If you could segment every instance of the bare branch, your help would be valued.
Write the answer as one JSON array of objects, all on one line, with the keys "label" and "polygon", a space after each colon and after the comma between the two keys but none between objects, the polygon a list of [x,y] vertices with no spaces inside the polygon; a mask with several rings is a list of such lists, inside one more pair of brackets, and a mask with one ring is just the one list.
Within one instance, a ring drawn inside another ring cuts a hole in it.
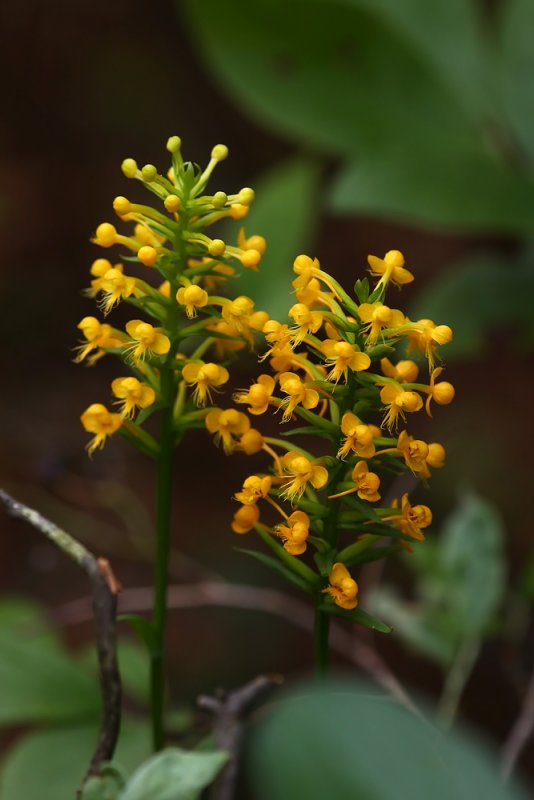
[{"label": "bare branch", "polygon": [[[203,581],[192,584],[169,586],[167,607],[177,609],[217,606],[223,606],[264,612],[278,616],[293,625],[311,633],[313,629],[313,613],[307,604],[286,593],[266,588],[233,584],[222,581]],[[366,672],[400,703],[415,714],[419,712],[398,680],[374,648],[337,623],[331,625],[330,640],[331,649]],[[120,597],[120,612],[146,611],[152,607],[152,589],[147,587],[125,590]],[[80,600],[57,609],[55,615],[59,622],[70,625],[89,618],[89,611],[86,601]]]},{"label": "bare branch", "polygon": [[501,753],[501,774],[504,780],[508,779],[513,771],[518,759],[534,730],[534,669],[530,677],[524,701],[520,712],[503,746]]},{"label": "bare branch", "polygon": [[213,800],[234,800],[241,751],[246,720],[255,705],[275,687],[284,681],[281,675],[262,675],[231,693],[220,689],[215,696],[207,696],[201,695],[198,699],[198,705],[212,714],[214,718],[213,725],[213,731],[215,742],[218,748],[229,753],[230,759],[212,788],[210,796]]},{"label": "bare branch", "polygon": [[98,559],[69,534],[44,517],[40,513],[17,501],[7,493],[0,489],[0,501],[11,516],[25,521],[43,534],[68,556],[84,571],[91,581],[93,600],[93,611],[96,627],[96,644],[98,657],[102,711],[100,730],[96,747],[82,785],[89,776],[98,774],[102,763],[112,758],[119,733],[121,710],[121,685],[117,662],[116,621],[117,594],[121,588],[113,573],[108,561],[104,559]]}]

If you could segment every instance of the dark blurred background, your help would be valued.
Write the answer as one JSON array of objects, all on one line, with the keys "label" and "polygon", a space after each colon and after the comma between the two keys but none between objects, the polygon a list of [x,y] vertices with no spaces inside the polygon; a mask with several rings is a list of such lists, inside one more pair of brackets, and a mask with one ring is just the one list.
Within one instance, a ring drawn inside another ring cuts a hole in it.
[{"label": "dark blurred background", "polygon": [[[444,353],[446,376],[457,388],[457,398],[416,431],[447,446],[447,465],[420,496],[435,510],[436,530],[467,488],[490,500],[504,524],[509,601],[497,610],[495,632],[482,650],[462,706],[463,715],[500,741],[518,712],[524,676],[533,664],[527,568],[532,552],[531,483],[534,318],[532,314],[534,202],[534,59],[528,35],[534,12],[529,2],[416,2],[217,2],[210,0],[151,4],[138,0],[19,1],[0,4],[3,115],[0,121],[0,188],[2,379],[0,430],[0,478],[5,487],[111,559],[125,587],[149,586],[153,481],[151,465],[118,438],[88,460],[79,415],[91,402],[107,402],[116,367],[109,359],[90,369],[72,364],[78,320],[95,312],[93,303],[82,295],[92,260],[102,254],[88,241],[99,222],[113,221],[112,198],[134,192],[119,170],[124,157],[167,168],[166,137],[180,134],[186,159],[206,163],[213,144],[227,143],[231,156],[218,170],[213,188],[230,192],[249,184],[257,190],[258,203],[245,230],[268,235],[270,250],[257,284],[246,283],[261,309],[287,310],[293,256],[307,251],[348,288],[366,272],[366,256],[400,248],[417,278],[394,305],[453,327],[457,338]],[[218,685],[235,686],[260,672],[298,673],[309,668],[310,637],[273,616],[224,608],[203,608],[170,614],[169,671],[173,701],[180,704]],[[251,465],[240,455],[229,460],[199,431],[177,455],[173,582],[190,582],[216,575],[247,584],[284,586],[260,565],[235,552],[236,539],[230,530],[231,498]],[[5,518],[1,519],[0,570],[3,594],[30,597],[54,611],[88,592],[80,574],[33,531]],[[433,695],[440,691],[441,670],[394,638],[374,637],[374,643],[404,682]],[[67,641],[75,650],[92,637],[86,622],[66,627]],[[408,570],[399,562],[387,566],[385,580],[409,588]],[[252,358],[235,379],[241,387],[258,371]],[[509,632],[514,610],[523,617],[519,635]]]}]

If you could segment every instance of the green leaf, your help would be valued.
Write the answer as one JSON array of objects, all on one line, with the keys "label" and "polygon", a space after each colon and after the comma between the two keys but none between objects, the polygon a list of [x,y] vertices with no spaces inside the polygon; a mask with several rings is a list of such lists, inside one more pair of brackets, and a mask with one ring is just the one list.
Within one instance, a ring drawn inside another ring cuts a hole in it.
[{"label": "green leaf", "polygon": [[82,672],[53,633],[40,608],[31,604],[7,602],[0,606],[0,684],[2,688],[2,701],[0,705],[0,724],[4,725],[31,722],[60,722],[96,718],[99,714],[100,705],[97,685],[87,673]]},{"label": "green leaf", "polygon": [[330,206],[336,213],[374,215],[439,230],[456,231],[483,231],[520,234],[534,230],[534,182],[524,170],[515,170],[499,162],[494,156],[484,151],[483,144],[458,143],[444,152],[425,146],[415,149],[399,147],[396,152],[379,154],[348,163],[331,189]]},{"label": "green leaf", "polygon": [[392,628],[384,623],[380,620],[359,608],[350,610],[341,608],[334,604],[328,603],[324,603],[319,606],[320,610],[331,615],[340,617],[346,620],[357,623],[382,633],[391,633]]},{"label": "green leaf", "polygon": [[[432,46],[439,47],[439,36],[419,47],[425,36],[424,32],[418,39],[390,19],[392,6],[331,0],[320,2],[305,0],[256,0],[252,15],[247,0],[188,0],[185,6],[189,23],[205,61],[243,111],[281,133],[330,153],[381,152],[405,141],[415,153],[420,145],[428,141],[440,156],[447,140],[462,141],[472,139],[471,103],[460,103],[448,83],[427,58]],[[395,13],[396,23],[403,17],[400,9]],[[424,18],[427,22],[431,16],[428,10]]]},{"label": "green leaf", "polygon": [[482,253],[444,270],[419,293],[415,306],[409,310],[411,318],[428,317],[440,324],[445,322],[453,328],[454,339],[442,349],[446,358],[468,359],[489,354],[489,332],[500,326],[517,330],[522,342],[534,329],[531,300],[534,289],[534,257],[527,253],[511,264],[509,259],[503,261],[490,254]]},{"label": "green leaf", "polygon": [[293,572],[275,558],[259,551],[235,547],[234,550],[248,555],[259,561],[263,564],[281,575],[300,589],[309,593],[311,589],[310,585],[300,576]]},{"label": "green leaf", "polygon": [[315,223],[320,209],[318,185],[319,171],[316,163],[299,158],[281,163],[255,184],[256,198],[247,217],[240,223],[245,229],[247,235],[260,234],[267,239],[267,250],[260,264],[258,273],[244,269],[233,283],[235,292],[249,296],[254,300],[258,309],[265,310],[275,319],[284,320],[291,305],[296,303],[290,282],[296,277],[292,272],[294,259],[313,244]]},{"label": "green leaf", "polygon": [[501,106],[505,116],[505,121],[510,124],[522,147],[532,162],[534,158],[534,85],[532,79],[534,67],[534,54],[532,46],[532,32],[534,25],[534,7],[531,0],[508,0],[499,7],[501,18],[500,32],[497,51],[493,56],[496,68],[494,78],[499,89]]},{"label": "green leaf", "polygon": [[334,798],[354,798],[360,800],[471,800],[526,800],[528,794],[512,782],[504,785],[498,773],[499,760],[496,753],[484,748],[469,733],[456,731],[453,736],[442,733],[423,718],[409,711],[388,697],[378,696],[374,686],[365,683],[340,682],[299,686],[275,704],[257,727],[252,738],[250,771],[259,800],[322,800]]},{"label": "green leaf", "polygon": [[154,630],[149,620],[137,614],[122,614],[118,616],[118,620],[127,622],[146,646],[150,654],[153,651],[156,645],[156,639]]},{"label": "green leaf", "polygon": [[[19,740],[12,748],[3,762],[0,784],[0,796],[6,800],[72,800],[86,772],[97,741],[98,725],[90,725],[66,727],[33,733]],[[147,725],[124,719],[119,743],[115,756],[116,762],[129,771],[149,756],[151,748],[150,733]]]},{"label": "green leaf", "polygon": [[372,610],[386,619],[393,627],[394,635],[399,637],[411,648],[435,661],[444,668],[451,664],[456,651],[457,637],[452,637],[448,631],[443,632],[438,628],[438,623],[430,608],[414,603],[408,604],[392,587],[383,586],[374,590],[369,600]]},{"label": "green leaf", "polygon": [[490,503],[470,492],[462,498],[458,506],[445,521],[440,540],[440,560],[449,592],[451,612],[459,629],[466,635],[482,635],[487,629],[503,598],[505,586],[505,566],[503,550],[504,530],[502,521],[497,511]]},{"label": "green leaf", "polygon": [[204,752],[196,751],[190,752],[176,748],[168,748],[154,756],[137,770],[129,781],[125,790],[120,796],[120,800],[197,800],[204,788],[211,784],[228,759],[228,754],[222,751]]}]

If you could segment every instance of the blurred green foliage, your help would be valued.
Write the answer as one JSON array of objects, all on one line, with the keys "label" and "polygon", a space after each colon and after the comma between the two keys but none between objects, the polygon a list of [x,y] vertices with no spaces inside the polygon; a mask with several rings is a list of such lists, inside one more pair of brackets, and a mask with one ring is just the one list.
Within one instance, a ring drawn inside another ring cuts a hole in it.
[{"label": "blurred green foliage", "polygon": [[439,663],[445,670],[449,669],[463,642],[474,638],[480,640],[489,634],[496,615],[503,602],[506,583],[506,568],[504,552],[504,528],[499,514],[490,503],[473,493],[466,493],[445,521],[439,535],[414,548],[414,552],[405,558],[405,563],[413,573],[413,599],[405,600],[393,586],[382,585],[374,591],[371,608],[393,626],[394,633],[415,649]]},{"label": "blurred green foliage", "polygon": [[[244,114],[296,144],[307,157],[319,163],[334,156],[339,164],[329,185],[314,197],[316,206],[335,213],[378,216],[437,230],[483,234],[501,234],[528,241],[534,231],[534,62],[530,33],[534,24],[534,5],[528,0],[509,0],[492,9],[472,0],[413,0],[400,4],[392,0],[257,0],[252,15],[247,0],[189,0],[184,4],[186,21],[208,69]],[[527,297],[534,288],[533,258],[514,259],[500,268],[486,250],[470,262],[461,263],[431,284],[423,297],[426,309],[430,297],[439,319],[459,321],[460,343],[449,351],[456,356],[478,356],[490,322],[497,325],[513,320],[533,343],[529,309],[517,308],[517,297]],[[276,189],[280,207],[290,208],[295,189],[294,176],[276,168]],[[310,240],[310,231],[296,229],[293,236],[288,225],[283,228],[288,245],[288,265]],[[272,293],[272,274],[266,268],[256,280],[256,295]],[[504,280],[509,281],[511,268],[520,291],[504,291]]]},{"label": "blurred green foliage", "polygon": [[328,684],[297,687],[275,706],[257,728],[252,742],[250,774],[260,800],[324,800],[328,798],[359,798],[367,800],[398,800],[405,797],[414,800],[471,800],[478,798],[489,800],[526,800],[527,795],[517,786],[501,784],[493,754],[465,732],[457,731],[452,735],[445,734],[422,717],[400,706],[389,698],[377,695],[374,687],[364,683],[333,682]]}]

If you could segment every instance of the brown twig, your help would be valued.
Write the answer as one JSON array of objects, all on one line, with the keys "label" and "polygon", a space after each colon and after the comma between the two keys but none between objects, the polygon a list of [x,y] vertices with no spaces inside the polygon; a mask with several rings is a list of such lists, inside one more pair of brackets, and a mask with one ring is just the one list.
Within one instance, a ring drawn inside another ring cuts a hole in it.
[{"label": "brown twig", "polygon": [[104,559],[98,559],[69,534],[37,512],[17,500],[0,488],[0,501],[11,516],[25,521],[42,533],[77,564],[87,575],[91,581],[93,600],[93,611],[96,627],[96,644],[98,657],[102,712],[98,741],[82,786],[90,775],[98,775],[102,763],[112,758],[119,733],[121,709],[121,685],[117,659],[116,632],[116,618],[117,594],[120,590],[120,586],[114,575],[108,562]]},{"label": "brown twig", "polygon": [[[193,584],[169,586],[168,607],[176,609],[193,608],[208,606],[223,606],[264,612],[278,616],[293,625],[311,633],[313,629],[313,614],[308,605],[294,597],[281,591],[245,585],[232,584],[222,581],[203,581]],[[332,624],[329,643],[334,651],[366,672],[402,705],[414,713],[419,714],[417,709],[396,677],[375,649],[338,624]],[[121,613],[148,610],[152,607],[152,589],[147,587],[125,590],[120,597],[120,609]],[[57,609],[55,615],[59,622],[65,624],[74,624],[89,618],[90,612],[86,600],[79,600]]]},{"label": "brown twig", "polygon": [[229,753],[230,758],[225,767],[212,788],[210,796],[211,800],[233,800],[237,781],[240,756],[246,720],[254,706],[258,702],[276,686],[284,682],[281,675],[262,675],[231,693],[219,689],[214,696],[201,695],[197,701],[200,708],[207,710],[213,715],[213,731],[215,742],[218,748]]},{"label": "brown twig", "polygon": [[507,780],[510,776],[521,753],[532,734],[534,730],[534,669],[530,677],[524,701],[519,714],[502,748],[501,755],[501,773],[503,780]]}]

